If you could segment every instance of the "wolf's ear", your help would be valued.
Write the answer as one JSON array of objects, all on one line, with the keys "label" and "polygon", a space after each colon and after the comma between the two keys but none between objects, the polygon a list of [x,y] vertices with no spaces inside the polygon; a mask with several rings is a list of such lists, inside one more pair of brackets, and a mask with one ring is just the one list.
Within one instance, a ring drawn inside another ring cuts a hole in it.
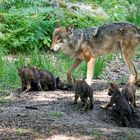
[{"label": "wolf's ear", "polygon": [[66,28],[66,31],[69,33],[71,33],[74,28],[74,25],[70,25],[70,26]]},{"label": "wolf's ear", "polygon": [[110,86],[115,89],[119,88],[118,87],[118,85],[117,84],[113,82],[114,83],[110,83]]},{"label": "wolf's ear", "polygon": [[40,69],[36,66],[33,66],[32,69],[34,70],[38,70]]},{"label": "wolf's ear", "polygon": [[76,78],[73,78],[74,85],[75,84],[76,84],[77,81]]},{"label": "wolf's ear", "polygon": [[56,77],[56,79],[55,77],[56,83],[60,83],[58,82],[61,81],[59,77]]},{"label": "wolf's ear", "polygon": [[109,84],[112,88],[113,87],[113,83],[112,82]]},{"label": "wolf's ear", "polygon": [[92,36],[96,36],[98,32],[98,28],[95,28],[92,34],[94,35]]},{"label": "wolf's ear", "polygon": [[117,84],[113,82],[112,83],[111,81],[110,86],[113,88],[117,87]]}]

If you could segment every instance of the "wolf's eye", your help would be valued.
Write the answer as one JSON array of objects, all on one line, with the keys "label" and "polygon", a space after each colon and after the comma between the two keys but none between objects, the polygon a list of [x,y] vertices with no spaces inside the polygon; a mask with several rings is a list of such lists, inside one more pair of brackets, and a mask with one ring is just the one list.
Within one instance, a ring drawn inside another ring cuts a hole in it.
[{"label": "wolf's eye", "polygon": [[110,88],[108,91],[109,93],[113,93],[113,92]]},{"label": "wolf's eye", "polygon": [[61,37],[59,36],[58,35],[57,40],[61,40]]},{"label": "wolf's eye", "polygon": [[109,92],[112,92],[111,88],[110,90],[109,88]]}]

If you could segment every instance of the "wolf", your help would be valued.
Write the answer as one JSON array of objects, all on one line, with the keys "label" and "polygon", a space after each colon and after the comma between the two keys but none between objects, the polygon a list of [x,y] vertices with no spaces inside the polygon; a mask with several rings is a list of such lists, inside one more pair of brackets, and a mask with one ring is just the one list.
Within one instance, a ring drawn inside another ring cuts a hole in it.
[{"label": "wolf", "polygon": [[61,50],[66,54],[74,58],[74,61],[67,73],[67,79],[70,84],[73,84],[74,81],[72,75],[73,70],[84,60],[87,62],[87,68],[86,81],[89,85],[91,84],[94,73],[94,67],[95,61],[97,57],[118,51],[120,51],[123,56],[125,61],[128,66],[130,72],[130,76],[132,74],[137,75],[137,72],[134,65],[132,61],[132,59],[135,53],[135,49],[136,47],[140,42],[140,29],[134,25],[129,23],[117,22],[119,23],[115,23],[105,24],[98,27],[93,28],[79,29],[75,29],[72,25],[68,27],[62,27],[57,24],[56,27],[53,32],[53,37],[51,46],[50,50],[55,52],[59,50]]},{"label": "wolf", "polygon": [[119,88],[117,84],[113,83],[111,83],[111,85],[113,93],[111,96],[110,102],[104,107],[101,108],[107,109],[108,109],[108,108],[113,106],[114,103],[115,105],[115,109],[116,113],[118,113],[119,114],[122,125],[123,126],[128,126],[129,123],[132,124],[132,117],[133,109],[131,105],[130,105],[128,101],[130,99],[126,98],[129,96],[124,97]]},{"label": "wolf", "polygon": [[[128,103],[129,101],[132,107],[134,112],[135,112],[135,109],[134,109],[136,106],[136,94],[137,86],[140,81],[139,79],[138,81],[136,75],[131,75],[128,81],[125,85],[121,86],[121,88],[119,88],[120,91],[124,98],[128,100]],[[114,88],[113,84],[111,84],[108,91],[108,95],[111,96],[114,94]]]},{"label": "wolf", "polygon": [[123,86],[122,85],[121,91],[123,95],[124,96],[129,99],[130,103],[131,103],[133,108],[136,107],[136,93],[137,87],[140,82],[140,78],[139,80],[136,75],[131,75],[128,82]]},{"label": "wolf", "polygon": [[40,69],[34,66],[25,66],[19,69],[18,70],[19,75],[21,79],[22,84],[22,88],[21,90],[25,92],[32,91],[41,91],[39,90],[43,91],[54,90],[56,89],[58,84],[61,83],[57,80],[58,78],[57,76],[57,78],[52,74],[53,73],[47,70]]},{"label": "wolf", "polygon": [[70,85],[64,81],[63,81],[58,77],[54,78],[56,79],[56,88],[60,90],[72,91],[73,89],[73,87],[74,86]]},{"label": "wolf", "polygon": [[40,77],[40,81],[43,91],[45,91],[52,90],[52,91],[56,89],[57,85],[56,84],[56,78],[53,74],[53,73],[47,70],[40,69],[38,70]]},{"label": "wolf", "polygon": [[19,69],[18,68],[18,73],[20,77],[22,83],[22,87],[21,91],[25,92],[25,93],[30,91],[33,90],[42,90],[41,84],[40,81],[40,75],[38,71],[38,68],[37,67],[29,66],[25,66],[23,67]]},{"label": "wolf", "polygon": [[[93,109],[93,92],[91,87],[86,83],[84,79],[82,80],[75,80],[74,83],[75,81],[74,87],[73,87],[75,92],[75,96],[74,103],[72,104],[77,104],[77,103],[79,96],[82,102],[85,107],[84,110],[86,111],[88,109]],[[88,97],[90,100],[90,104],[88,104]]]}]

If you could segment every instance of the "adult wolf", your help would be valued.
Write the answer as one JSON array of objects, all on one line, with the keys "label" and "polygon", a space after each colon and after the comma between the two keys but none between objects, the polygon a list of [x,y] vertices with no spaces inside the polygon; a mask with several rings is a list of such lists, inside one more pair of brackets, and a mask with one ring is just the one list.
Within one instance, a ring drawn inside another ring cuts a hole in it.
[{"label": "adult wolf", "polygon": [[87,72],[86,81],[90,86],[93,75],[94,65],[94,64],[97,57],[100,56],[117,51],[117,50],[121,51],[122,55],[123,55],[124,59],[128,66],[130,71],[130,74],[137,75],[137,70],[136,72],[135,67],[132,61],[132,59],[134,55],[136,46],[140,43],[140,30],[136,26],[129,23],[119,23],[121,22],[117,23],[105,24],[97,28],[78,29],[74,29],[73,25],[66,28],[58,25],[57,26],[53,33],[53,41],[51,46],[51,50],[53,51],[57,51],[60,49],[65,53],[74,58],[75,58],[74,62],[70,68],[67,73],[67,79],[71,84],[73,83],[72,72],[84,59],[87,63]]}]

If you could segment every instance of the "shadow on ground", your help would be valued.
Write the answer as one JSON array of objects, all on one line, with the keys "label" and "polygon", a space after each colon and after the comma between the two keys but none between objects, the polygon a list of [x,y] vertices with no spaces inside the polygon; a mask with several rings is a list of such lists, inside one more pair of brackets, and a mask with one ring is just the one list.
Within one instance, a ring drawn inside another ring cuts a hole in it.
[{"label": "shadow on ground", "polygon": [[90,111],[85,112],[81,112],[81,102],[79,101],[77,105],[72,105],[74,99],[74,95],[73,91],[59,91],[37,92],[31,92],[27,94],[21,93],[21,94],[14,92],[9,92],[6,97],[11,99],[13,102],[6,102],[0,104],[0,138],[3,139],[21,139],[28,140],[26,139],[35,140],[46,140],[44,139],[53,140],[95,140],[93,139],[102,140],[115,140],[139,139],[140,130],[139,132],[140,124],[140,104],[138,100],[140,97],[138,94],[137,97],[137,106],[136,110],[138,115],[133,114],[133,128],[130,127],[126,128],[120,127],[119,122],[118,116],[111,110],[103,110],[99,107],[103,104],[105,104],[109,101],[109,97],[107,95],[107,83],[103,81],[98,80],[93,82],[92,86],[94,94],[94,109]]}]

